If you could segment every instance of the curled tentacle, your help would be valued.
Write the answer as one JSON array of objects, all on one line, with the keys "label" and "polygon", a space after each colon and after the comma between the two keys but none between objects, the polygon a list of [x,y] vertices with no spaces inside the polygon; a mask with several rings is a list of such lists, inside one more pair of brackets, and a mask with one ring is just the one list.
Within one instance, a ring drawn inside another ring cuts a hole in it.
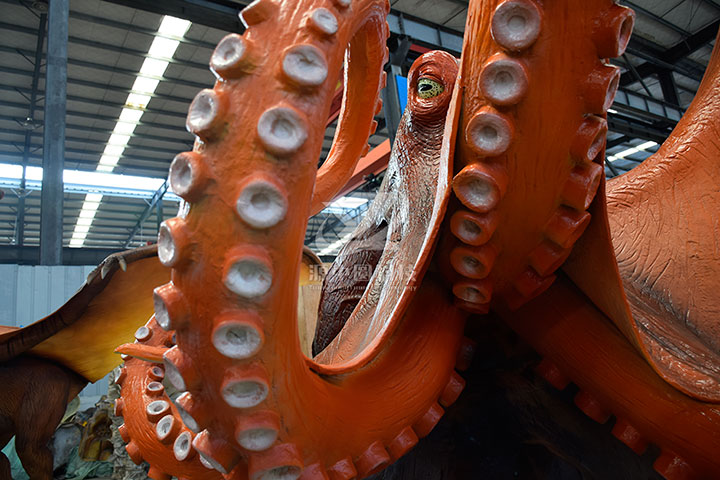
[{"label": "curled tentacle", "polygon": [[441,157],[448,110],[451,104],[457,72],[457,61],[449,54],[440,51],[427,53],[416,60],[409,72],[408,106],[402,118],[385,177],[375,199],[349,241],[343,248],[324,281],[314,352],[321,363],[338,363],[351,359],[393,326],[393,318],[398,317],[421,276],[439,226],[439,222],[432,222],[443,205],[448,177],[448,167]]},{"label": "curled tentacle", "polygon": [[165,379],[166,371],[162,364],[162,354],[157,364],[142,358],[150,355],[142,353],[143,349],[153,352],[157,350],[167,350],[173,345],[172,334],[160,328],[155,319],[151,318],[146,325],[139,328],[135,333],[136,343],[127,345],[134,347],[134,352],[141,358],[135,358],[122,354],[125,362],[116,381],[121,388],[121,397],[115,403],[115,414],[123,417],[124,423],[119,429],[122,438],[127,443],[126,449],[132,461],[138,464],[144,460],[152,465],[148,476],[155,480],[169,480],[171,476],[183,479],[201,478],[210,480],[221,478],[219,474],[202,465],[192,445],[195,434],[184,425],[174,398],[167,393]]},{"label": "curled tentacle", "polygon": [[720,176],[719,149],[717,143],[720,112],[720,50],[715,48],[710,64],[694,101],[671,135],[657,152],[636,169],[607,183],[607,202],[594,203],[594,215],[604,220],[593,224],[567,265],[567,271],[583,291],[603,310],[665,380],[687,394],[705,401],[720,403],[720,301],[716,292],[720,286],[720,232],[717,227],[720,198],[717,189],[717,180]]},{"label": "curled tentacle", "polygon": [[[452,283],[457,305],[474,312],[487,312],[492,302],[517,307],[546,290],[554,280],[554,271],[562,264],[589,222],[588,208],[600,184],[606,127],[605,115],[617,91],[619,70],[605,63],[605,57],[621,54],[627,44],[635,13],[608,0],[595,0],[574,6],[567,3],[526,0],[495,0],[473,3],[468,19],[461,74],[464,94],[455,165],[454,192],[456,199],[449,215],[451,235],[446,235],[439,251],[446,278]],[[553,116],[543,116],[552,109]]]},{"label": "curled tentacle", "polygon": [[[194,152],[178,155],[171,168],[171,181],[190,206],[176,219],[166,222],[159,239],[163,262],[172,267],[172,282],[155,290],[155,306],[159,325],[176,331],[177,345],[164,354],[166,376],[183,394],[176,400],[185,425],[198,433],[192,442],[202,462],[233,478],[313,478],[365,476],[380,469],[407,451],[436,424],[444,404],[454,400],[458,379],[451,375],[461,337],[463,316],[448,304],[436,278],[428,276],[418,292],[422,300],[408,309],[407,318],[424,317],[398,326],[396,335],[410,337],[409,331],[420,333],[411,343],[385,342],[383,349],[343,375],[322,376],[315,372],[323,367],[301,355],[296,322],[297,282],[306,221],[310,212],[319,153],[326,119],[347,45],[346,89],[354,98],[345,100],[343,117],[359,119],[351,132],[346,125],[335,141],[342,158],[353,158],[358,137],[371,130],[386,53],[388,3],[378,0],[282,3],[259,0],[243,11],[242,18],[249,28],[243,36],[231,36],[222,41],[210,62],[219,78],[214,90],[201,92],[191,106],[187,126],[198,138]],[[419,392],[407,387],[421,374],[427,379]],[[377,398],[393,398],[388,408],[377,408]],[[347,442],[336,442],[337,432],[344,430]]]}]

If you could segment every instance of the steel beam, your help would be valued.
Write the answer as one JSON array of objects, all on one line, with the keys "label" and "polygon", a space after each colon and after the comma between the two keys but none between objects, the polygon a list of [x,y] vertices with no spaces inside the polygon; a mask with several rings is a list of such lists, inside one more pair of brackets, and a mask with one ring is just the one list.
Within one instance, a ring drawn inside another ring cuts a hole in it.
[{"label": "steel beam", "polygon": [[[167,155],[171,158],[175,156],[178,152],[178,148],[166,148],[160,147],[128,144],[125,148],[140,151],[149,152],[162,155]],[[99,146],[100,150],[95,151],[91,153],[102,154],[102,151],[107,144],[107,140],[96,140],[66,135],[65,139],[67,143],[72,142],[84,145],[93,146]],[[0,128],[0,133],[5,134],[19,134],[19,131]],[[182,143],[186,146],[180,148],[192,148],[192,143],[179,141],[177,142]],[[42,134],[36,133],[31,133],[30,137],[38,137]],[[29,147],[30,142],[26,143]]]},{"label": "steel beam", "polygon": [[40,263],[44,265],[62,265],[63,213],[63,184],[67,71],[67,51],[69,0],[52,0],[49,4],[48,18],[47,67],[45,93],[43,157],[43,183],[41,195]]},{"label": "steel beam", "polygon": [[611,108],[617,111],[638,117],[651,122],[661,122],[674,126],[681,119],[684,114],[684,110],[678,106],[642,94],[625,88],[620,88],[617,93],[613,104]]},{"label": "steel beam", "polygon": [[719,4],[714,0],[701,0],[703,3],[716,9],[716,10],[720,10],[720,4]]},{"label": "steel beam", "polygon": [[[147,220],[162,200],[169,187],[168,181],[165,181],[161,187],[154,194],[147,206],[138,219],[135,225],[132,229],[127,239],[123,244],[124,248],[128,248],[146,220]],[[157,213],[161,213],[159,209]]]},{"label": "steel beam", "polygon": [[[106,17],[96,16],[88,14],[75,10],[71,10],[68,16],[72,19],[121,30],[125,32],[129,31],[147,35],[153,38],[157,33],[157,28],[150,28],[139,25],[112,20]],[[180,42],[214,50],[215,44],[185,37]],[[0,3],[14,6],[18,6],[18,0],[0,0]],[[143,2],[144,7],[143,10],[147,10],[147,6],[152,2]],[[155,2],[164,5],[168,2]],[[198,24],[203,22],[194,22]]]},{"label": "steel beam", "polygon": [[[132,92],[132,89],[113,85],[108,85],[91,81],[68,77],[68,84],[83,87],[97,89],[103,92],[108,90],[127,94]],[[106,102],[101,99],[97,99],[75,96],[68,96],[68,100],[94,104],[113,105],[121,107],[125,105],[115,102]],[[156,93],[148,94],[151,98],[155,98],[163,100],[167,100],[180,103],[184,106],[192,99],[170,95]],[[3,67],[3,72],[20,76],[31,76],[32,71],[9,67]],[[14,87],[0,85],[0,89],[9,91],[26,92],[27,89],[20,87]]]},{"label": "steel beam", "polygon": [[[95,265],[99,264],[108,256],[122,250],[120,249],[77,248],[66,248],[63,248],[63,257],[65,265]],[[35,246],[0,245],[0,264],[38,265],[39,247]]]},{"label": "steel beam", "polygon": [[[184,145],[184,148],[193,148],[193,141],[188,135],[188,138],[179,138],[162,136],[143,133],[133,133],[130,137],[135,138],[167,143],[175,143]],[[97,133],[107,135],[109,128],[89,127],[82,125],[67,122],[66,125],[66,130],[74,130]],[[14,122],[18,121],[17,117],[8,116],[4,115],[0,115],[0,120],[4,120]],[[18,134],[18,132],[14,130],[1,129],[8,133]],[[42,135],[39,133],[33,133],[33,136]],[[71,114],[66,112],[67,116]]]},{"label": "steel beam", "polygon": [[170,2],[150,2],[146,0],[109,0],[110,2],[128,7],[151,12],[162,15],[168,15],[189,20],[195,23],[231,32],[242,32],[244,28],[239,19],[238,12],[250,2],[233,2],[222,0],[207,1],[203,0],[177,0]]},{"label": "steel beam", "polygon": [[[704,68],[695,62],[685,59],[691,54],[712,41],[717,35],[720,24],[720,19],[717,19],[701,30],[686,38],[669,49],[662,51],[657,51],[655,46],[650,46],[651,42],[637,37],[633,37],[628,48],[628,53],[645,58],[646,62],[636,67],[637,73],[643,78],[657,73],[662,70],[672,70],[697,81],[702,79]],[[625,72],[621,78],[621,85],[625,86],[634,82],[635,78],[632,72]],[[649,48],[655,50],[648,55]]]},{"label": "steel beam", "polygon": [[605,166],[607,166],[610,171],[611,171],[612,175],[605,175],[609,178],[613,178],[619,175],[619,171],[617,169],[610,160],[606,160],[605,162]]},{"label": "steel beam", "polygon": [[163,206],[163,202],[162,201],[158,201],[156,205],[156,216],[157,230],[159,233],[161,226],[161,225],[164,220]]},{"label": "steel beam", "polygon": [[22,177],[20,187],[18,191],[18,208],[16,222],[14,243],[17,245],[23,245],[24,241],[25,221],[25,198],[26,168],[29,161],[32,131],[35,120],[35,112],[42,59],[43,48],[47,23],[47,14],[41,14],[37,31],[36,46],[34,60],[34,67],[30,93],[30,104],[28,108],[28,114],[25,120],[27,125],[25,133],[22,166]]},{"label": "steel beam", "polygon": [[[109,0],[111,2],[163,15],[170,15],[185,19],[203,25],[209,26],[230,32],[239,32],[244,30],[238,19],[238,12],[250,2],[234,2],[215,0],[211,1],[197,0],[176,0],[172,2],[148,2],[144,0]],[[394,10],[389,13],[387,20],[392,34],[411,37],[415,42],[450,51],[459,55],[462,49],[463,39],[463,33],[433,24]],[[80,14],[73,12],[72,16],[80,18]]]},{"label": "steel beam", "polygon": [[335,198],[341,197],[355,190],[364,184],[368,176],[375,176],[386,170],[390,156],[390,144],[388,139],[372,150],[365,156],[359,160],[357,165],[348,183],[336,194]]},{"label": "steel beam", "polygon": [[[139,67],[138,70],[123,68],[116,65],[108,65],[72,58],[65,61],[69,65],[78,66],[100,71],[104,71],[113,73],[126,75],[134,78],[138,76]],[[161,76],[146,76],[149,78],[161,81],[169,81],[175,84],[186,86],[193,88],[201,89],[207,87],[209,83],[195,82],[176,77],[171,77],[165,75]],[[10,47],[0,46],[0,52],[13,53],[30,56],[35,54],[33,51]],[[208,79],[212,78],[208,69]]]},{"label": "steel beam", "polygon": [[402,115],[401,102],[399,97],[398,86],[396,77],[402,75],[402,66],[412,43],[406,36],[392,37],[393,43],[390,48],[389,63],[386,69],[387,80],[386,84],[381,93],[383,104],[383,109],[386,122],[386,125],[391,147],[394,143],[396,134]]},{"label": "steel beam", "polygon": [[691,35],[691,33],[668,21],[663,18],[656,15],[650,11],[642,7],[631,1],[627,0],[622,0],[620,3],[625,5],[633,9],[636,13],[640,13],[645,16],[666,27],[685,37]]},{"label": "steel beam", "polygon": [[672,71],[668,70],[663,70],[658,72],[658,76],[663,94],[663,97],[666,102],[676,105],[679,105],[680,103],[677,86],[674,79]]},{"label": "steel beam", "polygon": [[[71,45],[79,45],[96,49],[111,51],[118,53],[125,54],[142,58],[152,58],[147,51],[138,50],[102,42],[88,40],[83,38],[70,35],[67,42]],[[182,66],[193,68],[205,71],[208,70],[208,64],[190,61],[176,58],[168,59],[172,64]],[[29,34],[33,34],[35,32],[30,28],[3,22],[0,22],[0,30],[6,30],[14,32]],[[24,51],[17,49],[12,49],[19,53]]]},{"label": "steel beam", "polygon": [[387,82],[381,93],[383,102],[383,109],[386,122],[386,126],[391,145],[394,144],[396,134],[402,114],[397,82],[396,76],[401,74],[400,66],[395,65],[391,65],[389,71],[386,70],[387,74]]},{"label": "steel beam", "polygon": [[661,144],[665,141],[671,132],[671,128],[660,128],[655,125],[620,115],[610,115],[608,118],[608,126],[611,131],[631,137],[655,142]]},{"label": "steel beam", "polygon": [[606,148],[609,149],[631,140],[632,140],[632,138],[624,135],[612,140],[608,140],[607,143]]},{"label": "steel beam", "polygon": [[451,52],[459,56],[462,50],[463,40],[463,33],[436,25],[393,10],[387,17],[390,33],[411,38],[414,43],[419,43],[425,46],[430,46],[434,49],[443,49]]}]

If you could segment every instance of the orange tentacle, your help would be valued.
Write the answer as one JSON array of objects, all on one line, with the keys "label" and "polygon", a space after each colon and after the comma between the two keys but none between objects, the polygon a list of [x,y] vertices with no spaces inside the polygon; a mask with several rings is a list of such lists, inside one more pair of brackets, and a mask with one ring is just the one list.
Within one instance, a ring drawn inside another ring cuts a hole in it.
[{"label": "orange tentacle", "polygon": [[[202,465],[191,445],[195,434],[184,425],[178,409],[166,392],[164,384],[165,370],[161,363],[150,363],[142,359],[123,356],[125,363],[116,381],[121,388],[121,397],[115,403],[115,414],[123,417],[124,423],[119,429],[131,459],[138,464],[144,460],[152,465],[148,476],[155,480],[167,480],[172,476],[183,479],[200,478],[210,480],[221,478],[219,474]],[[136,333],[136,346],[132,351],[136,352],[142,349],[160,349],[167,350],[172,344],[172,333],[161,329],[153,317],[145,326],[139,328]]]},{"label": "orange tentacle", "polygon": [[[452,372],[460,342],[464,316],[447,303],[445,291],[432,276],[427,276],[414,303],[393,338],[415,338],[407,343],[388,340],[368,360],[341,375],[322,376],[312,371],[322,368],[301,354],[296,327],[298,269],[305,226],[316,178],[315,161],[320,149],[324,124],[314,119],[326,118],[346,44],[350,43],[344,117],[366,119],[366,125],[338,135],[340,158],[353,158],[357,137],[346,147],[341,143],[371,128],[385,55],[387,3],[378,0],[278,3],[259,0],[241,14],[249,28],[243,36],[227,36],[214,52],[211,64],[219,79],[214,89],[201,92],[190,107],[187,127],[199,137],[194,151],[177,156],[171,168],[170,179],[174,190],[190,203],[187,212],[163,225],[159,237],[159,259],[173,269],[172,282],[155,290],[155,306],[158,325],[176,332],[177,344],[163,355],[167,379],[183,393],[176,402],[186,425],[199,431],[192,444],[204,461],[230,478],[299,478],[319,478],[369,475],[404,453],[433,428],[446,405],[455,399],[462,383]],[[425,379],[420,392],[410,387],[421,374]],[[378,408],[377,398],[393,398],[387,408]],[[334,441],[338,431],[345,432],[347,442]],[[265,95],[244,95],[254,88]]]},{"label": "orange tentacle", "polygon": [[541,374],[558,388],[564,388],[571,378],[581,389],[575,403],[594,420],[604,423],[612,413],[618,418],[612,433],[640,455],[650,442],[658,445],[663,452],[655,463],[655,468],[668,480],[715,478],[720,470],[720,460],[716,453],[720,447],[717,424],[717,410],[715,405],[690,398],[663,381],[606,317],[593,306],[564,276],[547,293],[515,312],[501,311],[502,318],[545,358],[540,369]]},{"label": "orange tentacle", "polygon": [[606,127],[605,115],[617,89],[619,70],[604,63],[605,57],[621,55],[628,41],[634,18],[633,12],[608,0],[595,0],[576,4],[527,0],[496,0],[472,3],[466,30],[462,65],[463,113],[459,129],[453,188],[457,200],[450,213],[450,235],[446,235],[439,252],[447,279],[451,280],[458,305],[475,312],[485,312],[496,299],[515,308],[546,290],[554,279],[553,273],[562,263],[590,221],[587,210],[600,182]]}]

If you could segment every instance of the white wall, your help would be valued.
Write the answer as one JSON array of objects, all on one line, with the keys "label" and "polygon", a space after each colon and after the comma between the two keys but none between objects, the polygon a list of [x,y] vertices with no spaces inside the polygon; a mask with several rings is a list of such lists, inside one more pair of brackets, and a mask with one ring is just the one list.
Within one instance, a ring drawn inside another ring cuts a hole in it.
[{"label": "white wall", "polygon": [[[96,266],[35,266],[0,264],[0,325],[5,325],[22,327],[34,322],[48,315],[64,304],[83,284],[87,276]],[[81,393],[81,408],[96,401],[108,391],[107,377],[87,386]]]}]

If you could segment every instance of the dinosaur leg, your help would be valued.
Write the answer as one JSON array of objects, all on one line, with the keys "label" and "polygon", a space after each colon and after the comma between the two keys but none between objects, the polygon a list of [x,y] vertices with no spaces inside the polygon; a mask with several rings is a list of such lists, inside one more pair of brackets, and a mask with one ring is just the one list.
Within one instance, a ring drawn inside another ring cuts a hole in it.
[{"label": "dinosaur leg", "polygon": [[36,480],[52,480],[52,476],[53,458],[52,453],[46,444],[51,438],[54,427],[49,433],[46,429],[42,430],[42,435],[38,438],[38,432],[31,432],[35,434],[31,436],[25,435],[18,435],[16,442],[17,453],[22,463],[23,467],[31,479]]},{"label": "dinosaur leg", "polygon": [[15,418],[15,424],[21,426],[16,433],[16,450],[26,472],[34,480],[52,479],[53,465],[53,456],[47,445],[61,420],[69,400],[76,396],[87,382],[73,372],[50,361],[31,358],[22,358],[27,386]]}]

